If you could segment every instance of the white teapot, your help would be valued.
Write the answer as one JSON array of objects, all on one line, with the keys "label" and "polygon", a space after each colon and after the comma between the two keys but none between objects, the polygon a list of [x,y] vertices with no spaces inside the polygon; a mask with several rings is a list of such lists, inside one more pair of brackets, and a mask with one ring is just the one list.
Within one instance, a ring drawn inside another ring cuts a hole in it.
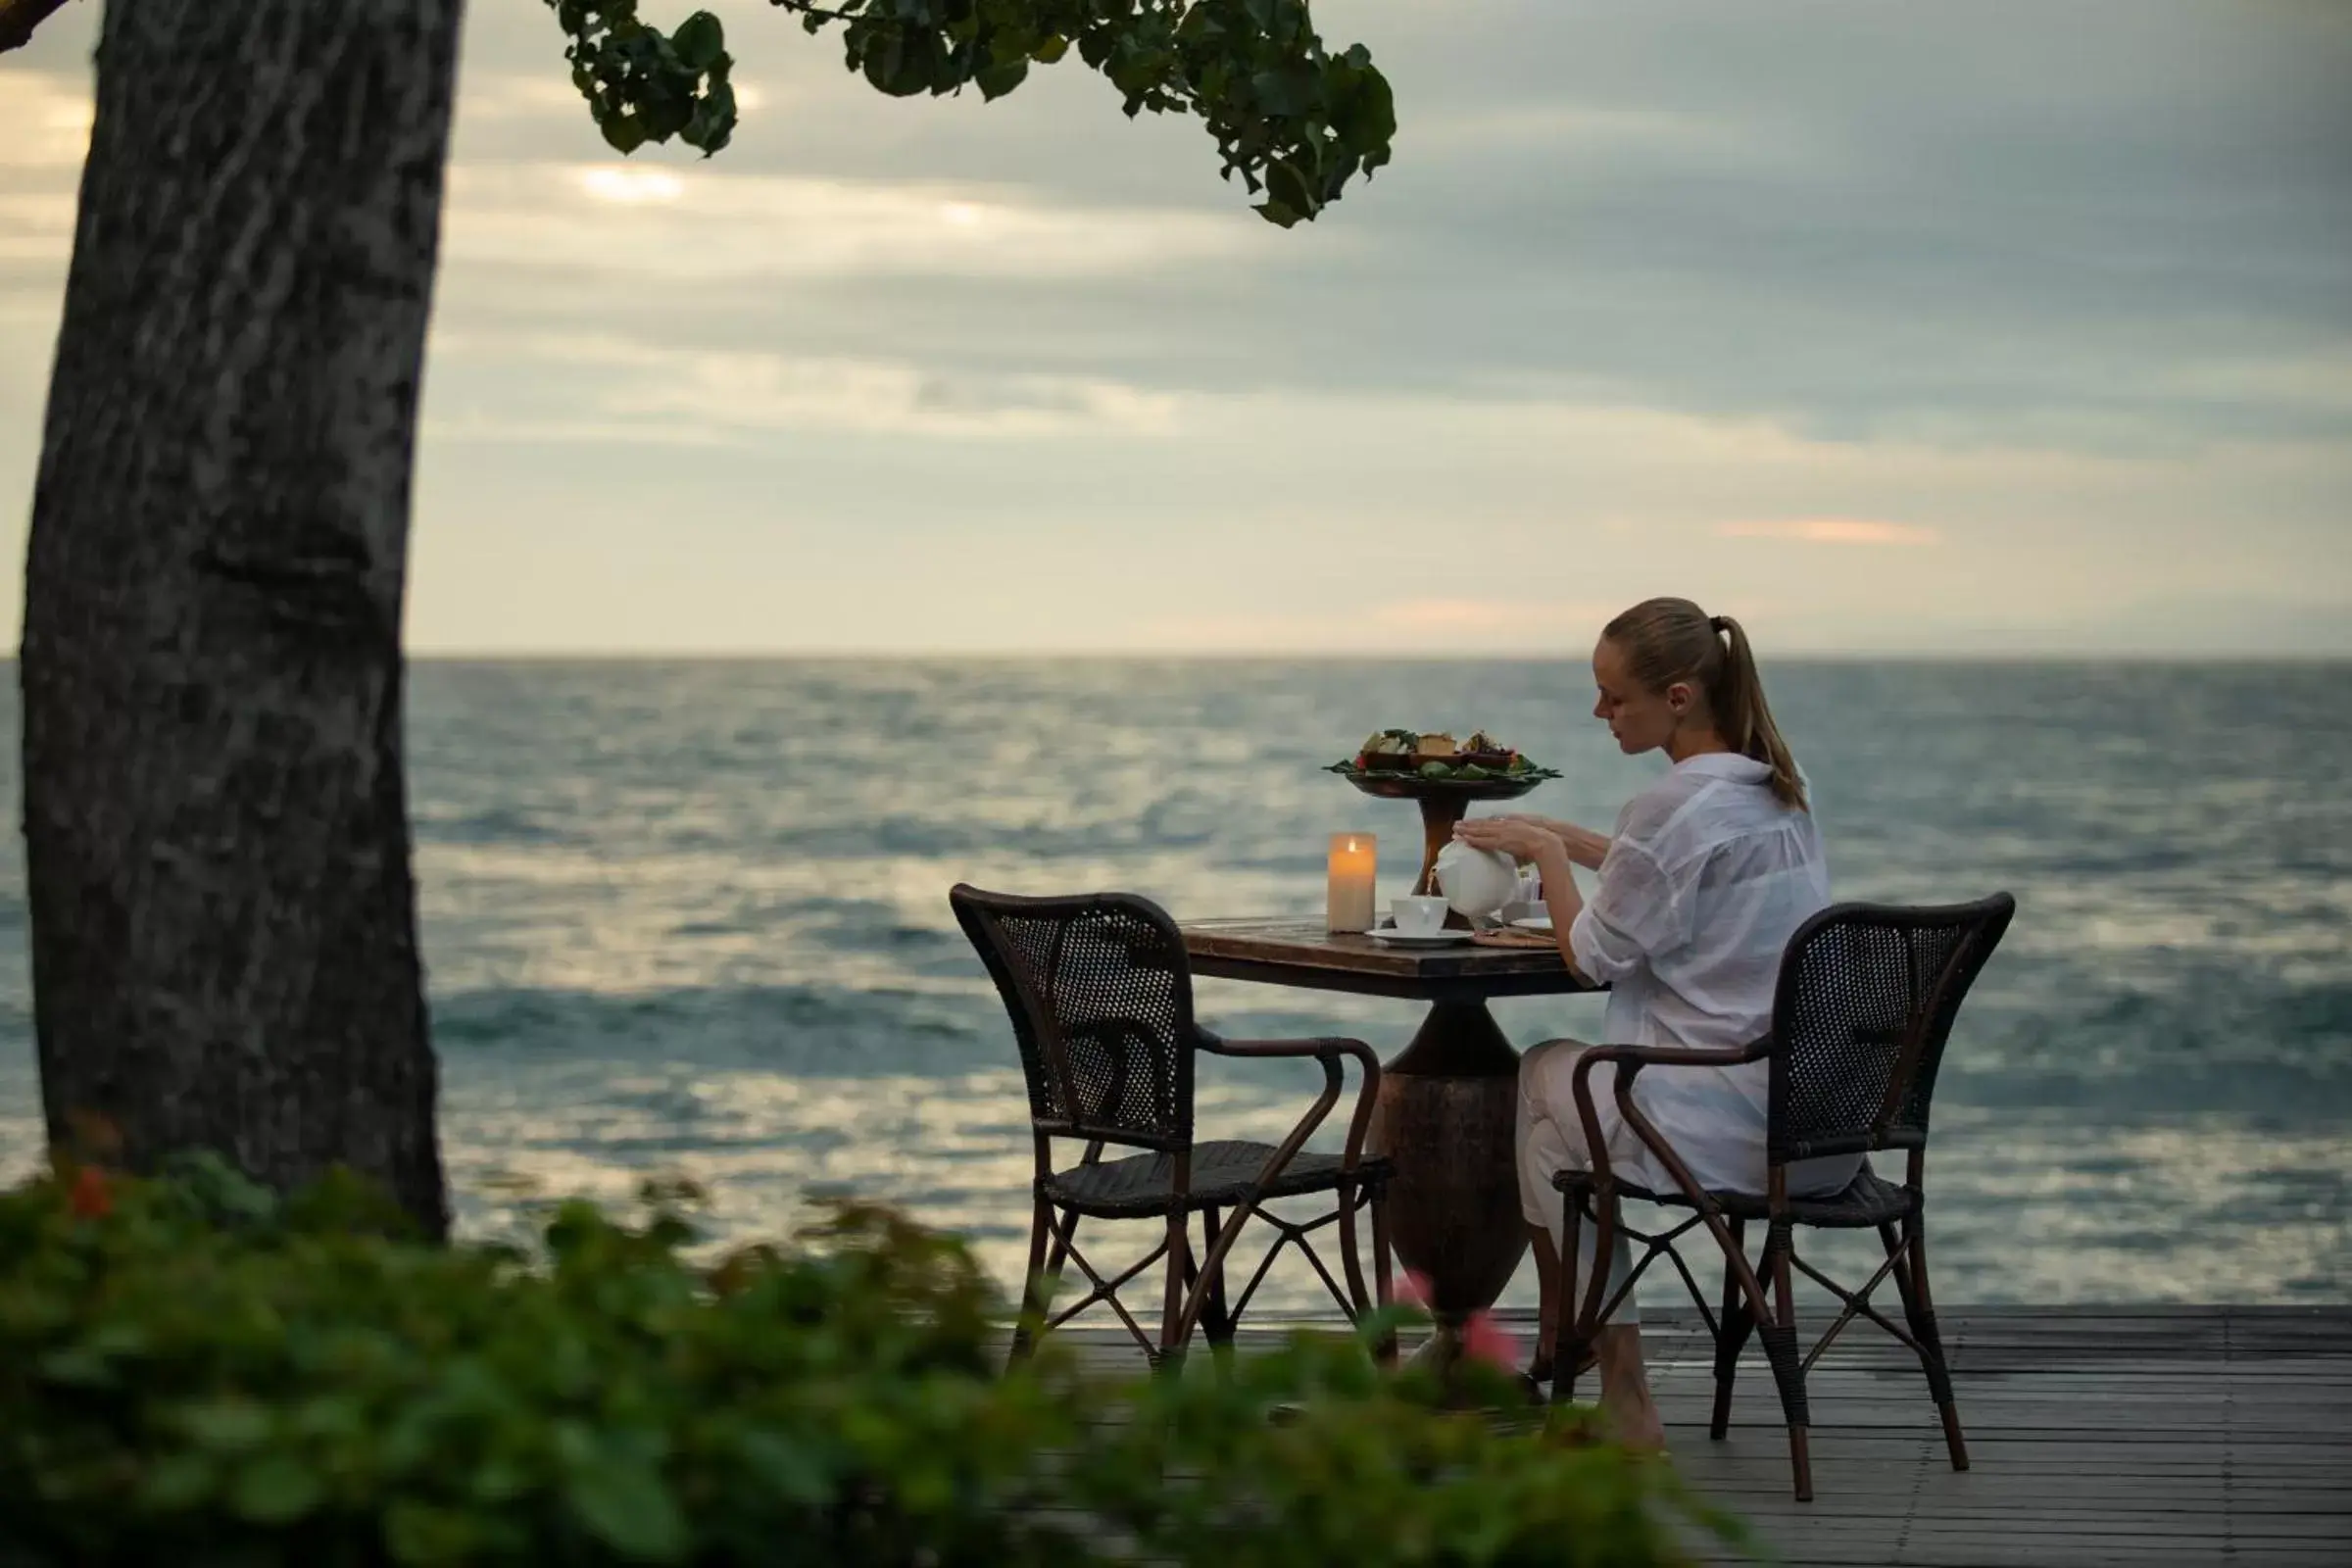
[{"label": "white teapot", "polygon": [[1519,878],[1516,860],[1500,851],[1481,850],[1456,840],[1446,845],[1438,855],[1434,867],[1438,886],[1452,909],[1473,920],[1493,916],[1519,897]]}]

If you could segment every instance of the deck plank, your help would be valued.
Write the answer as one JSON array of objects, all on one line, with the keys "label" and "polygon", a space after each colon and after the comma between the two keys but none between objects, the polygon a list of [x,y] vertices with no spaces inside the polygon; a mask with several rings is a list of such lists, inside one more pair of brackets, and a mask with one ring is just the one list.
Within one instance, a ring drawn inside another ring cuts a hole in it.
[{"label": "deck plank", "polygon": [[[1678,1471],[1702,1495],[1736,1513],[1788,1568],[2202,1568],[2219,1564],[2320,1568],[2352,1562],[2352,1307],[1957,1307],[1939,1311],[1973,1465],[1965,1474],[1949,1470],[1935,1410],[1911,1353],[1861,1324],[1847,1330],[1808,1377],[1816,1500],[1799,1504],[1790,1495],[1786,1438],[1770,1374],[1752,1346],[1740,1365],[1731,1434],[1718,1444],[1705,1435],[1713,1392],[1711,1348],[1695,1316],[1644,1320],[1645,1345]],[[1140,1357],[1122,1334],[1079,1328],[1067,1333],[1091,1364],[1140,1371]],[[1246,1329],[1244,1351],[1292,1327],[1335,1328],[1330,1322]],[[1533,1329],[1522,1314],[1503,1314],[1525,1344]],[[1703,1562],[1745,1561],[1699,1545]]]}]

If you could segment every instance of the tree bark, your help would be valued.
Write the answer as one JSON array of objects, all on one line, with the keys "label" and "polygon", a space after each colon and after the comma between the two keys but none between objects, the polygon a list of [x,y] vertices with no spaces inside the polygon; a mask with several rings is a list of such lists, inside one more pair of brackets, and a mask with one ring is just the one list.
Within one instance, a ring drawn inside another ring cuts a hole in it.
[{"label": "tree bark", "polygon": [[134,1169],[187,1148],[213,1150],[280,1188],[341,1163],[379,1180],[434,1235],[447,1227],[405,807],[401,630],[415,428],[452,105],[461,0],[108,0],[98,57],[98,100],[47,413],[29,542],[23,656],[24,817],[38,1060],[52,1145],[71,1148],[95,1122]]}]

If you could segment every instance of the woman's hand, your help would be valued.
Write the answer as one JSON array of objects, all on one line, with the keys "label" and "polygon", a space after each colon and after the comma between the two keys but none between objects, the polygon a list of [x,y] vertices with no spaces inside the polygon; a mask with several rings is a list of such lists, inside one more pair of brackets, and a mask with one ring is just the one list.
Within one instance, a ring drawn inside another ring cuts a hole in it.
[{"label": "woman's hand", "polygon": [[1454,828],[1454,838],[1474,849],[1495,851],[1512,856],[1515,859],[1543,864],[1564,857],[1566,847],[1559,837],[1539,819],[1517,816],[1465,818]]},{"label": "woman's hand", "polygon": [[1571,869],[1573,847],[1544,820],[1519,817],[1466,818],[1455,826],[1454,839],[1475,849],[1496,851],[1536,863],[1543,883],[1544,905],[1553,922],[1553,934],[1542,938],[1521,930],[1473,934],[1473,941],[1498,947],[1556,947],[1568,968],[1582,977],[1572,945],[1572,932],[1585,906]]},{"label": "woman's hand", "polygon": [[1500,822],[1521,822],[1541,828],[1560,842],[1570,862],[1596,871],[1605,858],[1610,846],[1610,838],[1568,822],[1529,813],[1506,813],[1482,820]]}]

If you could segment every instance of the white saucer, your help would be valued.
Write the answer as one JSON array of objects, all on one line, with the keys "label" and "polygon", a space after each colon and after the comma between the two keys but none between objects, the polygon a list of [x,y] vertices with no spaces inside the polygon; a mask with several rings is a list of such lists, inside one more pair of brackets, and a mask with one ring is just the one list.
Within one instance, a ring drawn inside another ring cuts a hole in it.
[{"label": "white saucer", "polygon": [[1444,929],[1428,936],[1402,934],[1393,927],[1375,928],[1366,933],[1373,941],[1389,946],[1411,948],[1423,948],[1446,946],[1469,941],[1470,932]]},{"label": "white saucer", "polygon": [[1509,924],[1511,928],[1538,932],[1548,933],[1554,931],[1554,923],[1549,915],[1534,915],[1511,920]]}]

